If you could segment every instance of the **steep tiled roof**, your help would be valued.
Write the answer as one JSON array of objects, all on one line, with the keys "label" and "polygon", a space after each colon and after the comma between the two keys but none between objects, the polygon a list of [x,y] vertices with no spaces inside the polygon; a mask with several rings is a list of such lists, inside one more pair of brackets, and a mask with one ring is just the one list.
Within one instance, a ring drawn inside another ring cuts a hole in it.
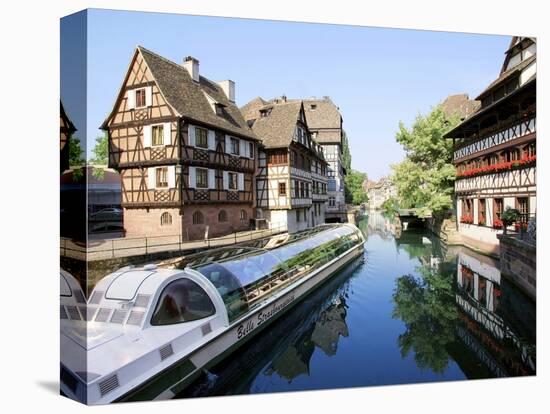
[{"label": "steep tiled roof", "polygon": [[462,120],[466,118],[478,110],[480,106],[480,102],[475,100],[470,100],[468,94],[458,94],[454,95],[450,95],[442,102],[441,106],[447,117],[454,116],[458,116]]},{"label": "steep tiled roof", "polygon": [[[244,106],[242,110],[247,112],[245,116],[247,121],[254,121],[251,128],[258,138],[262,140],[263,144],[266,148],[273,148],[288,147],[291,143],[295,127],[298,120],[302,103],[301,101],[295,101],[276,103],[268,103],[263,106],[259,106],[257,100],[262,98],[257,98]],[[260,110],[270,111],[268,116],[260,116]]]},{"label": "steep tiled roof", "polygon": [[[180,116],[216,127],[237,135],[257,139],[247,124],[235,103],[231,102],[218,84],[203,76],[199,77],[199,82],[194,82],[190,75],[184,67],[152,52],[138,45],[137,50],[141,53],[164,97]],[[223,115],[216,115],[207,99],[205,93],[223,106],[224,110]]]},{"label": "steep tiled roof", "polygon": [[342,122],[342,118],[338,108],[328,96],[320,99],[314,98],[304,99],[303,101],[306,118],[308,126],[312,131],[317,131],[317,142],[322,144],[327,143],[340,143],[342,138],[341,134]]}]

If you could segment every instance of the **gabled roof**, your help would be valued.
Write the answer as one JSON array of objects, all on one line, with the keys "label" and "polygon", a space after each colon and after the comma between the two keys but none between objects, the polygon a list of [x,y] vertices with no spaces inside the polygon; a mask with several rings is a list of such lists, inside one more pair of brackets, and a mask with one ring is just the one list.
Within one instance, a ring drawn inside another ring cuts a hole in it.
[{"label": "gabled roof", "polygon": [[[246,112],[246,121],[253,121],[252,128],[253,132],[262,140],[263,144],[266,148],[276,148],[287,147],[291,144],[295,128],[298,121],[302,105],[302,101],[291,101],[276,103],[268,103],[262,106],[259,105],[261,98],[256,98],[244,106],[242,110]],[[269,111],[269,115],[262,117],[260,111]]]},{"label": "gabled roof", "polygon": [[[337,129],[341,128],[342,118],[338,108],[329,97],[325,97],[322,99],[316,99],[312,98],[303,100],[304,104],[304,108],[308,125],[310,129]],[[313,104],[316,108],[311,108]]]},{"label": "gabled roof", "polygon": [[66,125],[64,126],[70,131],[68,132],[72,133],[78,130],[76,128],[74,125],[67,115],[64,109],[62,102],[60,100],[60,117],[62,118]]},{"label": "gabled roof", "polygon": [[[179,116],[225,130],[230,133],[250,138],[257,139],[247,124],[235,103],[231,102],[218,84],[203,76],[199,77],[199,82],[193,81],[190,75],[184,67],[150,51],[141,46],[137,46],[136,53],[141,53],[161,92],[169,104]],[[223,107],[223,115],[217,115],[213,110],[205,93],[212,98]],[[111,114],[102,126],[105,127],[112,114]]]},{"label": "gabled roof", "polygon": [[496,79],[478,95],[477,100],[481,100],[484,97],[499,85],[512,77],[512,75],[518,74],[536,59],[536,54],[531,56],[512,68],[506,71],[500,73],[499,77]]}]

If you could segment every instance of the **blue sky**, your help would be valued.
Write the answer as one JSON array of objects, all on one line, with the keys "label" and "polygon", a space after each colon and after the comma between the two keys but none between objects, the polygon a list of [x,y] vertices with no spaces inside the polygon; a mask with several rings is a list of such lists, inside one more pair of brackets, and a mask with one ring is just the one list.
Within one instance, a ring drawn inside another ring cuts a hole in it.
[{"label": "blue sky", "polygon": [[[63,20],[61,29],[62,99],[67,111],[79,130],[75,135],[82,139],[86,134],[89,153],[96,136],[100,134],[98,128],[111,109],[124,77],[136,45],[141,45],[179,64],[187,54],[199,58],[201,74],[215,81],[229,79],[236,81],[236,97],[239,107],[258,95],[267,99],[284,94],[291,98],[329,95],[340,108],[351,145],[353,168],[367,173],[372,180],[390,173],[390,164],[401,161],[405,153],[395,141],[399,120],[411,125],[418,113],[424,113],[450,94],[466,92],[473,98],[498,75],[510,37],[502,36],[376,28],[367,27],[191,16],[159,13],[127,12],[93,9]],[[83,70],[76,57],[82,57],[82,46],[87,40],[87,119],[82,101]],[[87,32],[77,28],[83,22],[87,22]]]}]

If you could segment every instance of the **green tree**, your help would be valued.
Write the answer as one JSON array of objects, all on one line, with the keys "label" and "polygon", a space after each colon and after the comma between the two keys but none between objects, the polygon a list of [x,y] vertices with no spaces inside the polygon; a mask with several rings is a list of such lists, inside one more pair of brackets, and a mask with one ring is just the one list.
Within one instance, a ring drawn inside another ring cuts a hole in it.
[{"label": "green tree", "polygon": [[[92,164],[107,165],[108,163],[108,137],[106,132],[103,136],[96,137],[96,143],[93,149],[92,148],[93,157],[91,160]],[[105,173],[103,168],[94,168],[92,173],[96,179],[102,180],[104,177],[104,173]]]},{"label": "green tree", "polygon": [[395,140],[404,147],[406,154],[405,161],[392,166],[393,174],[392,178],[397,188],[401,207],[406,208],[418,208],[421,215],[426,215],[446,210],[452,206],[452,199],[455,174],[455,169],[452,163],[452,141],[444,138],[443,135],[459,123],[459,117],[447,117],[441,107],[437,106],[427,116],[419,115],[410,129],[401,122]]},{"label": "green tree", "polygon": [[84,152],[81,146],[80,139],[73,137],[69,141],[69,166],[82,166],[85,162],[83,155]]},{"label": "green tree", "polygon": [[364,190],[362,184],[367,178],[367,174],[354,170],[350,170],[345,178],[345,188],[346,202],[352,204],[356,205],[368,202],[368,195]]},{"label": "green tree", "polygon": [[455,335],[454,326],[458,316],[453,289],[452,274],[439,273],[428,266],[422,266],[417,269],[421,275],[420,277],[409,274],[399,277],[396,282],[396,287],[393,294],[394,309],[392,315],[394,319],[400,318],[404,323],[407,330],[397,338],[402,357],[406,357],[413,350],[416,364],[421,368],[428,368],[437,373],[443,373],[449,363],[449,356],[445,348],[454,341]]},{"label": "green tree", "polygon": [[94,156],[91,161],[96,164],[107,165],[108,161],[108,140],[106,132],[103,136],[96,137],[96,143],[92,151]]},{"label": "green tree", "polygon": [[349,146],[349,142],[345,131],[343,131],[342,140],[342,164],[344,168],[347,172],[351,172],[351,154]]}]

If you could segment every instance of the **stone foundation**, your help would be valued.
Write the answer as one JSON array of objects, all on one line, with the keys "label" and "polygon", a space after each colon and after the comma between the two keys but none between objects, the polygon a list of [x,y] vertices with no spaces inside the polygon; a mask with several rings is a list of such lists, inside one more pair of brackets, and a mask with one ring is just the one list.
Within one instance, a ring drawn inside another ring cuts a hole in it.
[{"label": "stone foundation", "polygon": [[500,242],[500,258],[501,272],[525,291],[532,299],[536,299],[536,246],[521,240],[511,235],[497,235]]},{"label": "stone foundation", "polygon": [[[209,238],[219,237],[236,232],[250,229],[250,220],[254,218],[252,206],[247,205],[221,204],[213,205],[199,205],[185,206],[181,208],[152,208],[148,209],[124,208],[124,226],[126,233],[126,238],[139,237],[149,237],[173,235],[181,235],[183,241],[204,239],[205,235]],[[201,212],[203,219],[203,224],[193,224],[193,216],[196,211]],[[171,224],[161,224],[161,215],[167,212],[171,217]],[[226,221],[220,221],[219,212],[224,209],[226,213]],[[241,216],[241,210],[244,210],[244,217]]]}]

